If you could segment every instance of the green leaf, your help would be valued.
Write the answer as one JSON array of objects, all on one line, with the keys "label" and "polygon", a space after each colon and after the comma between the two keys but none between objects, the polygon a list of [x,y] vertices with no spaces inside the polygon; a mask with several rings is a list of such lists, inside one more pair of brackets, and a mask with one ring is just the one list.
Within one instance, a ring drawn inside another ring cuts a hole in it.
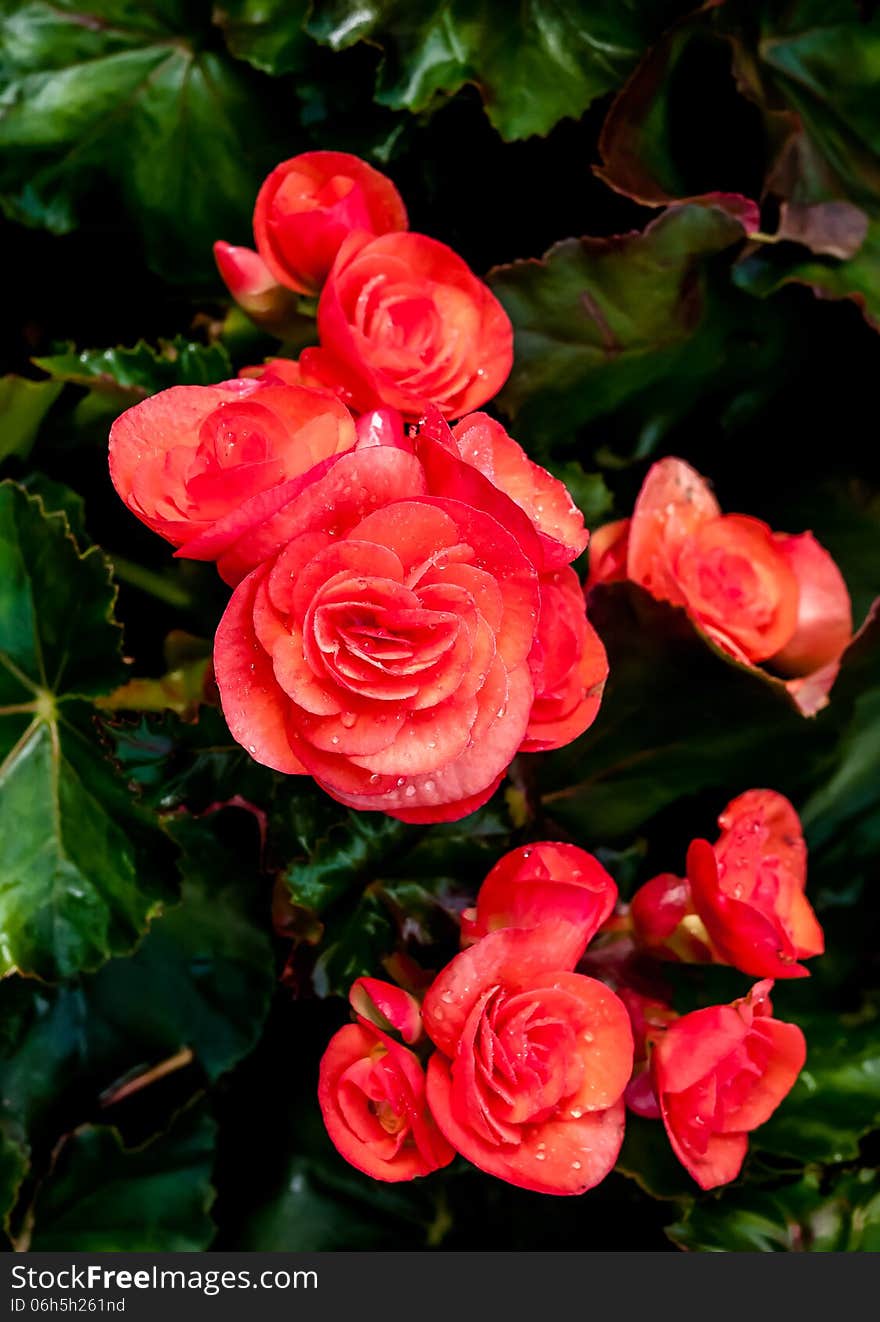
[{"label": "green leaf", "polygon": [[682,1220],[668,1228],[668,1236],[682,1249],[706,1252],[805,1252],[880,1251],[880,1195],[877,1191],[878,1171],[868,1169],[839,1176],[828,1188],[815,1172],[773,1191],[751,1188],[729,1192],[719,1199],[703,1200],[693,1205]]},{"label": "green leaf", "polygon": [[232,740],[221,710],[202,705],[195,720],[183,722],[169,711],[159,717],[144,717],[134,726],[116,719],[105,726],[105,732],[114,749],[114,756],[130,778],[140,787],[144,799],[167,813],[183,806],[196,814],[214,805],[234,800],[264,804],[271,802],[279,776],[254,761],[243,748]]},{"label": "green leaf", "polygon": [[614,188],[650,205],[662,205],[705,190],[705,177],[722,184],[729,168],[727,159],[742,151],[742,133],[716,132],[708,166],[705,149],[694,151],[693,116],[720,112],[705,103],[705,90],[699,71],[709,55],[721,70],[730,65],[740,94],[739,124],[753,136],[752,169],[761,165],[759,151],[765,150],[763,189],[756,178],[752,196],[772,197],[780,203],[780,218],[773,234],[762,236],[735,277],[740,288],[764,297],[787,283],[806,284],[822,297],[854,299],[875,329],[880,323],[880,287],[877,276],[880,212],[880,121],[875,92],[880,71],[880,22],[876,13],[867,20],[851,0],[799,0],[789,5],[729,3],[704,9],[674,28],[649,52],[610,110],[599,143],[603,163],[597,172]]},{"label": "green leaf", "polygon": [[307,67],[310,42],[303,29],[309,6],[309,0],[223,0],[214,8],[213,19],[220,27],[232,54],[265,72],[275,75],[300,71]]},{"label": "green leaf", "polygon": [[793,1158],[801,1162],[841,1162],[859,1157],[859,1139],[880,1124],[880,1037],[876,1015],[868,1012],[858,1020],[832,1013],[802,1016],[786,1012],[782,1017],[795,1017],[802,1026],[807,1042],[807,1063],[794,1087],[771,1119],[753,1134],[752,1147],[777,1155]]},{"label": "green leaf", "polygon": [[322,913],[344,894],[363,887],[374,879],[390,855],[405,848],[408,841],[418,834],[404,824],[384,815],[341,810],[324,796],[307,790],[302,792],[298,784],[289,796],[283,797],[274,821],[275,848],[284,848],[285,841],[300,854],[282,873],[293,903],[316,914]]},{"label": "green leaf", "polygon": [[831,177],[827,186],[880,217],[880,124],[876,93],[880,72],[880,22],[876,13],[867,23],[848,0],[831,0],[823,5],[814,0],[801,0],[781,10],[769,4],[763,16],[760,53],[768,81],[800,118],[812,147],[820,155]]},{"label": "green leaf", "polygon": [[170,341],[161,341],[157,349],[142,340],[131,348],[89,349],[77,352],[72,348],[64,353],[33,359],[34,363],[57,382],[68,382],[113,395],[125,395],[135,402],[170,386],[210,384],[228,379],[234,374],[226,349],[219,343],[204,345],[178,336]]},{"label": "green leaf", "polygon": [[643,231],[607,239],[566,239],[552,247],[542,260],[517,262],[491,272],[490,283],[512,319],[515,336],[515,366],[498,402],[538,441],[551,437],[564,438],[575,428],[612,411],[635,394],[667,379],[673,379],[679,397],[689,377],[710,378],[724,363],[724,345],[700,336],[706,289],[704,270],[707,259],[744,238],[740,221],[720,207],[693,204],[669,209]]},{"label": "green leaf", "polygon": [[263,1252],[272,1251],[301,1252],[391,1250],[411,1241],[415,1247],[424,1247],[426,1232],[413,1217],[416,1197],[404,1187],[383,1186],[351,1171],[330,1179],[321,1164],[305,1156],[295,1156],[284,1170],[284,1182],[277,1191],[257,1207],[245,1224],[239,1249]]},{"label": "green leaf", "polygon": [[546,756],[541,765],[542,803],[549,816],[569,827],[585,847],[608,844],[642,827],[662,808],[687,795],[715,790],[720,808],[734,788],[768,783],[794,797],[835,745],[839,734],[827,711],[810,720],[800,715],[782,684],[754,668],[743,667],[711,645],[679,609],[657,602],[631,583],[594,588],[589,597],[589,615],[608,651],[610,674],[599,718],[585,735],[566,748]]},{"label": "green leaf", "polygon": [[30,495],[39,497],[46,512],[51,513],[62,512],[67,521],[68,528],[81,551],[86,549],[90,543],[85,524],[85,501],[79,493],[41,472],[33,471],[21,480],[20,484]]},{"label": "green leaf", "polygon": [[5,1114],[0,1120],[0,1229],[3,1235],[8,1235],[10,1214],[16,1203],[19,1191],[27,1174],[29,1163],[28,1149],[14,1121]]},{"label": "green leaf", "polygon": [[135,944],[150,919],[172,893],[169,878],[170,846],[150,815],[136,804],[106,758],[94,731],[88,699],[112,690],[125,674],[119,657],[120,631],[112,616],[115,594],[106,560],[95,546],[80,556],[63,514],[46,515],[40,502],[9,482],[0,485],[0,813],[17,826],[0,840],[0,968],[5,973],[16,969],[49,979],[71,975]]},{"label": "green leaf", "polygon": [[489,868],[512,844],[509,819],[493,804],[461,821],[430,828],[407,825],[379,815],[344,810],[311,787],[280,784],[270,822],[269,853],[284,860],[279,874],[292,908],[286,916],[285,930],[297,943],[320,944],[318,957],[310,976],[318,996],[345,995],[357,976],[380,973],[389,958],[401,952],[411,955],[422,967],[439,968],[458,949],[459,911],[472,901]]},{"label": "green leaf", "polygon": [[126,1149],[116,1129],[88,1125],[71,1136],[62,1148],[50,1178],[39,1192],[33,1212],[34,1227],[29,1246],[35,1252],[61,1251],[87,1253],[118,1251],[159,1252],[194,1252],[208,1248],[216,1230],[209,1214],[214,1195],[211,1180],[217,1127],[204,1105],[184,1112],[168,1132],[140,1149]]},{"label": "green leaf", "polygon": [[155,1068],[189,1050],[202,1073],[212,1082],[239,1062],[255,1044],[268,1010],[275,979],[270,927],[268,887],[255,866],[259,842],[256,827],[241,840],[242,811],[230,809],[203,819],[177,818],[170,825],[181,850],[182,902],[154,921],[148,934],[132,956],[110,960],[97,972],[54,989],[14,982],[0,983],[0,1008],[8,1039],[1,1050],[0,1087],[9,1113],[17,1118],[35,1142],[51,1147],[60,1131],[120,1097],[120,1084],[129,1093],[148,1082]]},{"label": "green leaf", "polygon": [[596,98],[621,84],[643,51],[683,6],[668,0],[640,3],[599,1],[586,10],[575,0],[526,0],[513,23],[503,0],[433,0],[415,7],[406,0],[379,0],[365,5],[354,0],[314,0],[307,31],[319,41],[338,50],[362,40],[378,45],[383,51],[376,96],[381,105],[420,112],[472,81],[480,88],[490,120],[506,140],[547,133],[563,117],[578,118]]},{"label": "green leaf", "polygon": [[114,220],[121,209],[139,230],[150,266],[173,279],[214,279],[211,244],[218,237],[243,240],[262,173],[273,164],[273,124],[262,90],[247,68],[210,48],[206,9],[202,30],[188,26],[200,10],[177,0],[146,6],[123,0],[90,0],[84,11],[74,0],[7,0],[0,18],[6,85],[0,128],[0,202],[13,220],[67,234],[87,215]]},{"label": "green leaf", "polygon": [[806,285],[821,297],[852,300],[859,306],[868,322],[880,331],[880,220],[871,220],[865,240],[855,255],[842,262],[831,257],[815,256],[801,250],[796,256],[792,247],[788,245],[781,249],[759,246],[741,263],[734,268],[734,280],[738,287],[760,298],[766,298],[788,284]]},{"label": "green leaf", "polygon": [[61,386],[49,381],[35,381],[12,375],[0,377],[0,462],[12,456],[25,460],[29,455],[37,437],[41,423],[61,391]]}]

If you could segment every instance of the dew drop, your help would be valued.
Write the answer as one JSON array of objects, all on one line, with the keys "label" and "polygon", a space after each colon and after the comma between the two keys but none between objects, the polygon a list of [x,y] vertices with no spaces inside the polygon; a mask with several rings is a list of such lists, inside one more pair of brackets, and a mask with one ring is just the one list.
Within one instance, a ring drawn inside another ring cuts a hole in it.
[{"label": "dew drop", "polygon": [[546,1154],[542,1151],[538,1150],[535,1154],[535,1160],[540,1161],[546,1160],[545,1159]]},{"label": "dew drop", "polygon": [[351,712],[343,712],[340,716],[340,722],[345,728],[350,729],[354,726],[357,720],[356,714]]},{"label": "dew drop", "polygon": [[340,741],[339,735],[335,735],[331,737],[331,744],[338,745]]},{"label": "dew drop", "polygon": [[406,778],[402,776],[398,777],[396,783],[398,787],[402,787],[406,782]]},{"label": "dew drop", "polygon": [[582,1165],[580,1161],[576,1160],[571,1163],[572,1170],[580,1170]]},{"label": "dew drop", "polygon": [[378,783],[380,776],[376,773],[372,773],[369,778],[369,783],[374,784]]},{"label": "dew drop", "polygon": [[248,751],[253,754],[256,752],[256,747],[254,744],[250,744],[249,746],[248,744]]},{"label": "dew drop", "polygon": [[430,793],[435,789],[435,783],[433,780],[425,781],[425,790]]},{"label": "dew drop", "polygon": [[569,1112],[570,1116],[574,1119],[578,1119],[582,1117],[583,1113],[582,1109],[578,1108],[574,1108]]},{"label": "dew drop", "polygon": [[594,1041],[594,1036],[590,1031],[585,1031],[582,1035],[583,1040],[588,1043]]},{"label": "dew drop", "polygon": [[411,785],[406,788],[405,793],[406,797],[411,797],[415,795],[416,791],[415,786]]},{"label": "dew drop", "polygon": [[439,1007],[434,1008],[434,1018],[441,1021],[444,1017],[444,1011]]},{"label": "dew drop", "polygon": [[446,1003],[451,1003],[454,999],[454,994],[451,990],[447,990],[441,993],[441,1000]]}]

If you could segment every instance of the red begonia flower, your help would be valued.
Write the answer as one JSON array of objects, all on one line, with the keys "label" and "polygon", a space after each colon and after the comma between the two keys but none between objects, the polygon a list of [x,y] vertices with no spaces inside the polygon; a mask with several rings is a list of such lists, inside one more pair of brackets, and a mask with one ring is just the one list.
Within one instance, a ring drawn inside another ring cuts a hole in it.
[{"label": "red begonia flower", "polygon": [[676,1155],[701,1188],[712,1189],[737,1177],[748,1149],[748,1133],[767,1121],[794,1084],[804,1064],[807,1048],[800,1028],[773,1018],[769,995],[773,981],[758,982],[746,997],[729,1005],[698,1010],[678,1018],[653,1042],[651,1069],[662,1118]]},{"label": "red begonia flower", "polygon": [[665,873],[642,886],[633,899],[630,910],[635,937],[643,948],[660,957],[688,962],[724,962],[756,977],[790,978],[807,976],[807,971],[798,961],[823,953],[823,932],[806,897],[806,849],[798,816],[788,800],[773,790],[749,790],[729,803],[718,819],[722,832],[714,846],[703,840],[693,841],[687,855],[687,880]]},{"label": "red begonia flower", "polygon": [[723,515],[706,481],[684,461],[670,457],[655,463],[646,476],[631,518],[604,526],[592,537],[589,587],[627,578],[648,590],[654,597],[682,607],[716,644],[745,664],[764,663],[789,678],[788,687],[804,714],[813,714],[825,701],[836,674],[838,659],[852,637],[852,615],[846,584],[830,556],[809,533],[794,536],[775,532],[759,520],[739,514]]},{"label": "red begonia flower", "polygon": [[[488,799],[523,740],[534,696],[528,661],[540,602],[537,573],[514,535],[481,509],[429,494],[426,473],[416,456],[389,446],[370,446],[338,458],[329,470],[228,551],[221,565],[233,580],[253,563],[259,565],[236,590],[218,629],[214,655],[217,680],[230,730],[259,760],[282,771],[309,771],[328,792],[349,806],[378,809],[407,820],[452,820]],[[504,501],[491,487],[486,500]]]},{"label": "red begonia flower", "polygon": [[754,977],[806,977],[808,971],[795,961],[823,953],[824,935],[806,896],[806,853],[799,818],[786,798],[770,790],[752,790],[732,801],[718,820],[724,831],[713,848],[705,841],[694,841],[688,852],[688,876],[694,907],[722,959]]},{"label": "red begonia flower", "polygon": [[416,1055],[364,1021],[341,1028],[332,1038],[321,1060],[318,1097],[326,1129],[337,1150],[349,1163],[371,1177],[388,1182],[408,1180],[434,1171],[452,1162],[455,1152],[437,1128],[426,1103],[424,1071]]},{"label": "red begonia flower", "polygon": [[523,1188],[551,1194],[578,1194],[596,1185],[613,1167],[622,1141],[625,1115],[622,1096],[632,1070],[632,1036],[627,1013],[620,999],[600,981],[556,968],[552,932],[543,926],[535,930],[507,929],[492,932],[457,956],[440,974],[426,994],[423,1015],[427,1030],[439,1048],[428,1066],[428,1100],[439,1127],[455,1148],[480,1169]]},{"label": "red begonia flower", "polygon": [[216,559],[225,580],[238,586],[218,630],[215,649],[217,683],[231,732],[259,760],[283,772],[309,772],[333,796],[350,806],[383,811],[411,822],[453,820],[490,798],[519,748],[556,747],[580,733],[595,715],[607,668],[603,649],[586,621],[583,595],[563,579],[568,570],[538,575],[545,554],[538,531],[524,510],[478,469],[460,458],[452,433],[406,435],[393,412],[377,411],[359,420],[357,448],[323,461],[309,474],[282,485],[241,511],[236,521],[207,532],[186,546],[187,556]]},{"label": "red begonia flower", "polygon": [[292,290],[307,294],[318,294],[344,240],[353,232],[374,236],[407,229],[407,214],[402,200],[392,181],[361,159],[343,152],[317,151],[301,154],[280,164],[268,175],[258,194],[254,215],[254,233],[259,254],[278,282]]},{"label": "red begonia flower", "polygon": [[505,382],[512,364],[512,329],[508,316],[492,293],[450,248],[421,234],[391,233],[365,242],[362,236],[353,236],[343,245],[324,286],[317,311],[320,347],[304,349],[299,359],[303,371],[313,379],[335,389],[350,407],[363,411],[385,404],[398,409],[408,419],[416,421],[431,403],[446,417],[459,417],[489,401]]},{"label": "red begonia flower", "polygon": [[353,447],[356,438],[353,418],[337,399],[323,392],[266,381],[239,379],[212,386],[180,386],[167,389],[126,410],[113,424],[110,435],[109,460],[112,483],[129,509],[144,523],[179,548],[226,527],[249,521],[249,516],[286,483],[309,472],[314,466]]}]

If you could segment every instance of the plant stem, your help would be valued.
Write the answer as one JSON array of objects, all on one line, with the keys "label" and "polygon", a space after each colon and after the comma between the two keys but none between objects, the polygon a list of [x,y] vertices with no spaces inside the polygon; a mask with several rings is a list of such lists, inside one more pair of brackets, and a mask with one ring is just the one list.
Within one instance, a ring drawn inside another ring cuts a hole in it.
[{"label": "plant stem", "polygon": [[158,573],[147,569],[114,553],[110,553],[115,577],[172,606],[184,609],[192,606],[192,597],[187,590]]}]

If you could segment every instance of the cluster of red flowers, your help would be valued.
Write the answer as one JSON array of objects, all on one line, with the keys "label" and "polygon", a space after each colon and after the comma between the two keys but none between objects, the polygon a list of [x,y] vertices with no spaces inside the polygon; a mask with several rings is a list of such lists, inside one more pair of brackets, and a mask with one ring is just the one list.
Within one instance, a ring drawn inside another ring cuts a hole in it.
[{"label": "cluster of red flowers", "polygon": [[[572,565],[590,538],[567,490],[481,409],[503,385],[513,363],[511,322],[490,291],[447,246],[408,230],[405,207],[391,181],[354,156],[315,151],[283,163],[264,182],[254,214],[255,250],[215,245],[219,270],[246,313],[281,337],[303,296],[317,296],[317,344],[292,360],[276,357],[222,384],[167,389],[122,414],[110,433],[110,475],[127,508],[187,558],[214,562],[233,592],[214,641],[214,671],[229,729],[257,760],[285,774],[308,774],[340,803],[424,824],[461,818],[488,800],[517,753],[556,749],[583,734],[597,714],[608,672],[605,650],[586,616],[592,586],[626,578],[685,611],[713,642],[744,665],[764,665],[787,682],[805,714],[824,704],[853,629],[848,591],[834,562],[811,534],[779,535],[755,518],[722,514],[706,482],[680,459],[663,459],[649,471],[631,518],[602,528],[592,541],[587,599]],[[579,1193],[601,1181],[618,1159],[626,1107],[662,1120],[676,1154],[704,1189],[733,1179],[743,1162],[749,1132],[771,1115],[805,1060],[802,1034],[771,1016],[770,979],[804,976],[803,960],[822,951],[823,935],[805,895],[805,846],[792,805],[771,791],[750,791],[724,809],[718,843],[692,842],[685,876],[657,876],[616,913],[616,886],[595,858],[572,845],[541,843],[509,853],[491,872],[461,927],[464,948],[436,978],[421,1003],[406,990],[364,977],[351,990],[357,1022],[336,1033],[323,1059],[319,1099],[331,1138],[349,1162],[382,1180],[409,1179],[447,1164],[456,1152],[502,1180],[547,1193]],[[761,980],[738,1002],[677,1015],[659,973],[663,960],[722,962]]]},{"label": "cluster of red flowers", "polygon": [[597,713],[608,669],[603,646],[588,622],[580,583],[570,564],[588,545],[583,519],[563,484],[530,460],[499,423],[474,410],[494,395],[511,368],[510,321],[487,287],[444,245],[405,230],[406,214],[392,183],[356,158],[324,152],[297,157],[274,170],[259,195],[254,221],[259,254],[221,246],[220,263],[234,288],[236,271],[258,280],[262,298],[321,288],[317,319],[321,345],[304,353],[299,364],[280,358],[224,384],[167,389],[122,414],[110,433],[110,471],[117,491],[133,513],[190,559],[214,561],[234,592],[216,634],[213,668],[231,733],[256,759],[281,772],[310,775],[339,802],[418,823],[460,818],[490,798],[517,752],[557,748],[584,732]]},{"label": "cluster of red flowers", "polygon": [[[799,1027],[772,1017],[771,978],[805,975],[795,960],[822,951],[822,934],[804,894],[805,848],[797,816],[788,801],[771,791],[753,790],[737,798],[721,815],[722,834],[715,846],[695,840],[688,853],[689,882],[664,876],[646,884],[630,906],[616,906],[617,886],[595,857],[572,845],[540,842],[514,850],[495,864],[462,922],[462,951],[436,976],[421,1000],[399,987],[370,978],[358,979],[349,995],[357,1022],[336,1032],[321,1062],[319,1098],[327,1130],[340,1153],[355,1167],[381,1180],[405,1180],[439,1169],[459,1153],[482,1170],[520,1187],[549,1194],[578,1194],[598,1184],[614,1167],[624,1136],[626,1106],[641,1116],[661,1119],[674,1152],[701,1188],[709,1189],[736,1178],[746,1154],[749,1133],[767,1120],[788,1092],[805,1062],[805,1042]],[[651,956],[682,960],[717,960],[762,977],[740,1001],[677,1015]]]},{"label": "cluster of red flowers", "polygon": [[780,676],[788,677],[788,686],[806,715],[824,705],[839,668],[839,659],[852,637],[852,609],[846,585],[834,560],[809,532],[795,535],[774,532],[763,522],[750,516],[722,513],[708,483],[685,462],[672,456],[655,463],[646,476],[631,517],[601,527],[592,538],[589,585],[628,579],[647,589],[654,597],[684,607],[693,620],[719,647],[745,665],[764,664]]}]

